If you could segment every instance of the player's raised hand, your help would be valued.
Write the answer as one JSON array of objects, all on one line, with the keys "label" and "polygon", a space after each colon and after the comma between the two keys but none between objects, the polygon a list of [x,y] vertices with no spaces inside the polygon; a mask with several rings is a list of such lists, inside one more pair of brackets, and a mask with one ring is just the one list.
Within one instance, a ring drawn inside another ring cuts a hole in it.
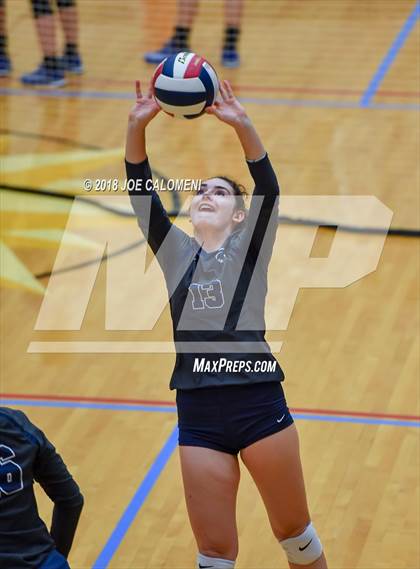
[{"label": "player's raised hand", "polygon": [[143,95],[141,89],[141,85],[139,80],[136,80],[135,84],[136,96],[136,103],[132,108],[129,115],[130,121],[134,121],[140,125],[145,126],[158,114],[161,109],[153,97],[152,84],[150,83],[147,94]]},{"label": "player's raised hand", "polygon": [[239,103],[234,94],[232,88],[227,80],[223,80],[220,84],[219,90],[219,94],[213,105],[206,108],[206,112],[209,114],[215,115],[218,119],[232,126],[235,126],[239,124],[247,118],[246,112],[243,106]]}]

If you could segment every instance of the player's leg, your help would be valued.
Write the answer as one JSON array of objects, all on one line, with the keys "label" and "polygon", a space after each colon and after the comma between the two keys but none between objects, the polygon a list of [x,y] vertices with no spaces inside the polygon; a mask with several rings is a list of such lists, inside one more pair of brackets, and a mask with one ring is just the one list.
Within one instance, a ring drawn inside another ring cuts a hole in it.
[{"label": "player's leg", "polygon": [[175,25],[190,29],[194,22],[198,9],[198,0],[178,0],[177,5],[177,21]]},{"label": "player's leg", "polygon": [[195,536],[199,552],[197,567],[233,568],[238,551],[238,542],[236,520],[236,500],[240,474],[237,456],[207,448],[191,446],[179,446],[186,504],[192,529]]},{"label": "player's leg", "polygon": [[243,7],[243,0],[225,0],[225,18],[224,41],[221,61],[223,66],[232,68],[238,66],[240,62],[239,55],[237,49],[237,44],[239,39]]},{"label": "player's leg", "polygon": [[167,57],[181,51],[189,51],[190,49],[189,45],[190,43],[189,39],[192,26],[198,10],[198,0],[178,0],[177,5],[177,16],[176,25],[173,31],[173,34],[169,41],[165,43],[163,47],[155,51],[147,52],[144,57],[145,61],[149,63],[157,64]]},{"label": "player's leg", "polygon": [[4,0],[0,0],[0,77],[5,77],[9,75],[12,69],[11,63],[8,51],[8,37],[6,31],[6,13]]},{"label": "player's leg", "polygon": [[37,33],[43,56],[43,60],[41,64],[35,71],[25,74],[21,77],[21,81],[25,84],[32,85],[43,85],[57,87],[65,84],[64,72],[60,60],[57,56],[56,39],[56,20],[49,0],[31,0],[32,7]]},{"label": "player's leg", "polygon": [[83,66],[79,51],[78,41],[79,37],[78,20],[78,13],[76,4],[76,0],[57,0],[57,4],[59,11],[59,15],[65,39],[65,47],[62,62],[65,70],[71,73],[80,74],[83,72]]},{"label": "player's leg", "polygon": [[256,484],[264,502],[274,534],[282,545],[287,555],[290,567],[296,569],[304,566],[310,569],[326,569],[327,565],[319,539],[310,521],[299,451],[299,444],[296,426],[292,424],[281,431],[260,440],[241,451],[241,458],[248,469]]},{"label": "player's leg", "polygon": [[56,19],[49,0],[31,0],[32,7],[36,30],[42,53],[43,53],[44,57],[54,57],[57,55],[56,38]]}]

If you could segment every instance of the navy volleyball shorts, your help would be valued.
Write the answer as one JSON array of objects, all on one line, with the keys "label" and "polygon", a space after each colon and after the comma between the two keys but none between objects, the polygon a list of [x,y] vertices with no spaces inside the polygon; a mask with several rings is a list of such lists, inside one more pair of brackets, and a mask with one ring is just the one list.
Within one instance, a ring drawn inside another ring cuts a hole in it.
[{"label": "navy volleyball shorts", "polygon": [[49,555],[39,568],[40,569],[70,569],[67,561],[55,548]]},{"label": "navy volleyball shorts", "polygon": [[282,387],[280,382],[263,382],[261,383],[202,388],[187,390],[178,390],[176,397],[179,427],[179,446],[196,446],[208,448],[235,455],[241,450],[261,439],[280,431],[289,426],[294,422],[288,408]]}]

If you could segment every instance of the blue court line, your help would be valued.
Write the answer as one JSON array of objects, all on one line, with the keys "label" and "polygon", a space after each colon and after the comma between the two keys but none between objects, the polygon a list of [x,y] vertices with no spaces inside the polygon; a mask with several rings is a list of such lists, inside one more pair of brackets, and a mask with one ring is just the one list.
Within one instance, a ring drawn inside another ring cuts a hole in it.
[{"label": "blue court line", "polygon": [[58,98],[72,98],[95,99],[105,99],[122,100],[133,99],[133,94],[129,92],[91,91],[66,90],[50,89],[41,89],[9,88],[0,88],[0,95],[27,96]]},{"label": "blue court line", "polygon": [[175,406],[159,406],[145,405],[109,403],[105,403],[70,401],[31,400],[9,399],[0,399],[0,402],[9,405],[41,407],[64,408],[76,408],[95,409],[110,410],[160,412],[175,412],[176,410]]},{"label": "blue court line", "polygon": [[[133,411],[160,412],[176,413],[175,406],[140,405],[132,404],[100,403],[91,402],[36,400],[33,401],[25,399],[6,399],[0,399],[1,403],[10,405],[40,407],[74,408]],[[362,417],[352,416],[312,414],[304,413],[292,413],[294,419],[301,420],[310,420],[332,422],[383,425],[413,427],[420,427],[420,421],[381,418],[373,417]]]},{"label": "blue court line", "polygon": [[147,473],[134,495],[105,545],[91,569],[105,569],[108,565],[121,543],[124,537],[155,484],[160,475],[170,458],[178,443],[178,428],[175,427],[153,463]]},{"label": "blue court line", "polygon": [[396,103],[374,102],[376,103],[371,103],[365,107],[361,107],[364,108],[379,110],[420,110],[420,105],[415,103],[410,103],[404,104]]},{"label": "blue court line", "polygon": [[[305,99],[271,98],[247,97],[238,97],[239,101],[246,103],[251,103],[265,105],[292,106],[292,107],[315,108],[359,109],[362,108],[374,110],[398,110],[407,111],[420,110],[420,104],[412,103],[385,102],[381,103],[370,102],[367,104],[363,105],[358,101],[341,101],[327,100]],[[59,98],[107,99],[116,100],[132,100],[132,93],[126,92],[82,91],[48,90],[36,90],[13,88],[0,88],[0,95],[19,96],[33,96]]]},{"label": "blue court line", "polygon": [[387,53],[383,59],[369,85],[363,95],[360,101],[360,107],[367,107],[371,106],[371,101],[396,57],[403,46],[420,15],[420,3],[416,1],[416,5],[408,17]]},{"label": "blue court line", "polygon": [[420,428],[420,421],[414,421],[416,420],[409,421],[394,419],[360,417],[325,415],[319,415],[296,413],[297,414],[292,413],[294,419],[303,420],[310,420],[330,422],[345,423],[371,424],[378,425],[389,425],[396,426],[415,427]]}]

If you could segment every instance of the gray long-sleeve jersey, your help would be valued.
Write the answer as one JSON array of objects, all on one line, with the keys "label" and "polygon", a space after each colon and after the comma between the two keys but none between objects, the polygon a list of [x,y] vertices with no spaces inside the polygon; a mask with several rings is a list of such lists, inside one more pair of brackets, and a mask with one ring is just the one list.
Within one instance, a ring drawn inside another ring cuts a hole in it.
[{"label": "gray long-sleeve jersey", "polygon": [[267,290],[267,271],[277,230],[279,188],[275,173],[266,154],[262,159],[256,162],[247,162],[255,187],[245,227],[232,233],[218,250],[208,253],[191,237],[171,222],[156,191],[150,191],[152,176],[148,160],[138,164],[126,163],[127,180],[137,180],[136,189],[128,191],[139,226],[156,256],[164,273],[169,296],[177,356],[170,384],[171,389],[193,389],[203,387],[284,380],[284,374],[266,342],[264,313]]}]

